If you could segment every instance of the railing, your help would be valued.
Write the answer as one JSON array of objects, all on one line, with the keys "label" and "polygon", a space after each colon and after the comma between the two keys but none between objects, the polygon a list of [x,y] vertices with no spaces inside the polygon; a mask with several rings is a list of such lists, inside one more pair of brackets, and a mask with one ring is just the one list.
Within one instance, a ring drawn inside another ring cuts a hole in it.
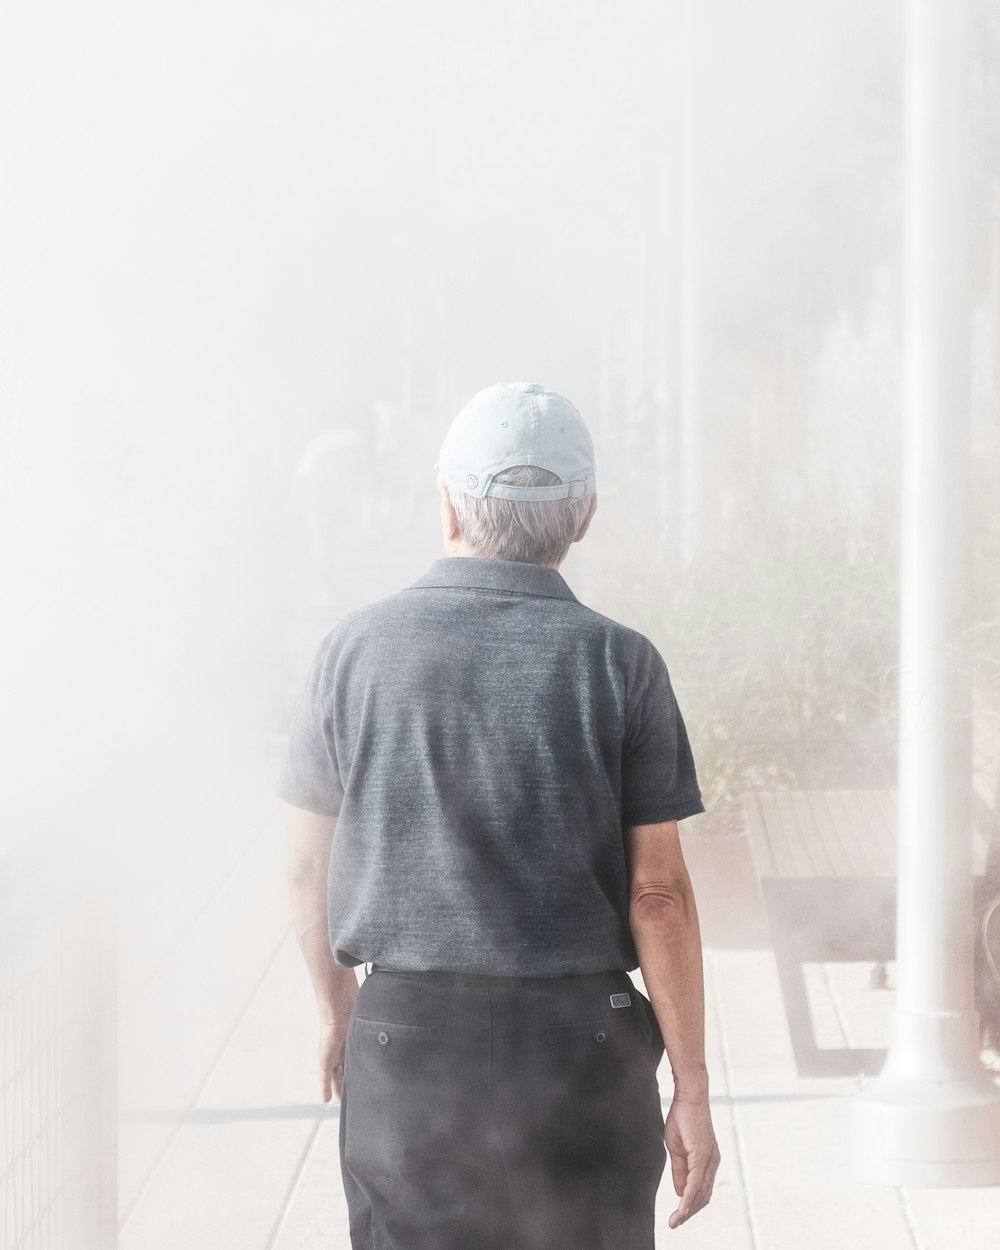
[{"label": "railing", "polygon": [[115,897],[111,834],[107,827],[76,812],[72,821],[26,839],[0,861],[0,1243],[4,1250],[113,1250],[117,1242],[116,1161],[117,1115],[116,1108]]}]

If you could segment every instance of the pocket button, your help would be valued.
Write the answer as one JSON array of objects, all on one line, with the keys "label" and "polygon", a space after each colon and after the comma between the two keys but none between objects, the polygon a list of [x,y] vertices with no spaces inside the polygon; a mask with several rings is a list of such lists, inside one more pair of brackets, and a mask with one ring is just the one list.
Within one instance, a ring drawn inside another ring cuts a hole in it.
[{"label": "pocket button", "polygon": [[603,1031],[599,1031],[594,1034],[594,1040],[599,1043],[603,1043],[606,1039],[606,1033]]},{"label": "pocket button", "polygon": [[384,1031],[380,1031],[377,1037],[378,1042],[383,1046],[388,1045],[390,1039],[388,1034]]}]

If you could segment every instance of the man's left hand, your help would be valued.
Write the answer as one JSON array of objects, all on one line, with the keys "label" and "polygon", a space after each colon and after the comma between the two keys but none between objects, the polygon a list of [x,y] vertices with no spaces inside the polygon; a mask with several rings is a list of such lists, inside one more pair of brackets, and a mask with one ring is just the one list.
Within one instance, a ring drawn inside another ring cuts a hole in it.
[{"label": "man's left hand", "polygon": [[712,1195],[716,1173],[720,1162],[720,1153],[713,1129],[707,1092],[702,1097],[688,1098],[676,1091],[665,1124],[665,1144],[669,1153],[674,1189],[682,1201],[668,1219],[670,1229],[677,1228],[708,1203]]}]

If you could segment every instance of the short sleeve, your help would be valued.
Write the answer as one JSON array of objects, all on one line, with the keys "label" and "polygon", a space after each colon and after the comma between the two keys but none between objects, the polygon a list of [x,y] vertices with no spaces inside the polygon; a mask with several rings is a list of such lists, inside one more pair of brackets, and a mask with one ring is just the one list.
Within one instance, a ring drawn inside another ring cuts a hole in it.
[{"label": "short sleeve", "polygon": [[622,825],[650,824],[682,819],[705,811],[686,727],[676,700],[666,665],[654,645],[647,639],[635,676],[627,706],[622,759]]},{"label": "short sleeve", "polygon": [[328,669],[329,638],[325,638],[313,661],[292,717],[288,741],[276,788],[277,796],[290,804],[324,815],[334,816],[339,815],[343,794],[332,738],[330,717],[328,712],[330,692],[325,689],[324,676]]}]

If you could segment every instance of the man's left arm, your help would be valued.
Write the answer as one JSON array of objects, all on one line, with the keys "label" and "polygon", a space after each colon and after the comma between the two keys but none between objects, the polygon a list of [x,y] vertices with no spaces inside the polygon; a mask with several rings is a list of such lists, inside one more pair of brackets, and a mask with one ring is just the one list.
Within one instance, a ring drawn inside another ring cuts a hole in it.
[{"label": "man's left arm", "polygon": [[344,1053],[348,1025],[359,984],[354,970],[336,965],[329,943],[327,905],[327,872],[336,818],[283,803],[283,821],[286,833],[286,873],[293,927],[311,979],[321,1023],[319,1054],[321,1100],[326,1104],[334,1093],[338,1100],[342,1098]]}]

